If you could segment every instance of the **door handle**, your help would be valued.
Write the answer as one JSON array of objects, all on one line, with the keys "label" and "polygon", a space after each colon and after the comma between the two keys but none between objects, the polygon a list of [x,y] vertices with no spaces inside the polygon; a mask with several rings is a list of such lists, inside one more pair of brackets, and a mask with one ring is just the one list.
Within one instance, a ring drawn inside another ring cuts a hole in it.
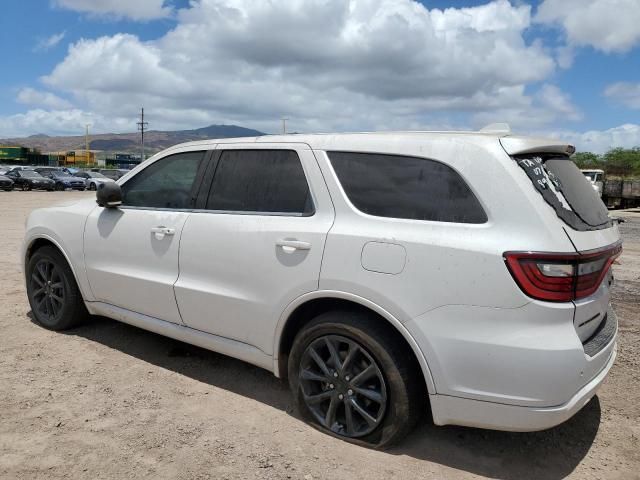
[{"label": "door handle", "polygon": [[292,253],[296,250],[311,250],[311,243],[297,240],[283,240],[285,239],[276,241],[276,245],[282,248],[286,253]]},{"label": "door handle", "polygon": [[151,230],[157,240],[161,240],[166,236],[174,235],[175,233],[175,228],[170,228],[162,226],[157,226],[159,227],[152,227]]}]

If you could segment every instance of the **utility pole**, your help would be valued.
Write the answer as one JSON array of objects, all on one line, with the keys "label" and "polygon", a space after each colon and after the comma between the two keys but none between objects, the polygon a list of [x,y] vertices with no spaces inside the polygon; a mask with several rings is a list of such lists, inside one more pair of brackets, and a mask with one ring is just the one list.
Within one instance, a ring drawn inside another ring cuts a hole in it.
[{"label": "utility pole", "polygon": [[283,117],[281,118],[282,122],[282,134],[286,134],[286,121],[290,118]]},{"label": "utility pole", "polygon": [[139,122],[137,122],[138,129],[141,133],[141,161],[145,161],[144,146],[144,133],[148,128],[148,122],[145,122],[144,117],[144,108],[142,108],[141,111],[141,118]]},{"label": "utility pole", "polygon": [[85,150],[86,162],[88,166],[91,162],[90,160],[89,145],[89,128],[90,124],[85,124],[86,129],[85,132]]}]

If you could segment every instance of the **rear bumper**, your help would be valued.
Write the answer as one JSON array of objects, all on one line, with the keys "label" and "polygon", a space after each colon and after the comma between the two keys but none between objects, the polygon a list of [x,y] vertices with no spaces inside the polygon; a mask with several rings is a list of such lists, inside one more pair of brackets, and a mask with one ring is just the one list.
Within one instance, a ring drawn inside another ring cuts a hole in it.
[{"label": "rear bumper", "polygon": [[577,413],[595,394],[605,379],[615,361],[617,353],[615,344],[603,369],[588,383],[577,392],[568,402],[556,407],[524,407],[443,395],[430,395],[430,399],[435,425],[446,425],[450,424],[507,431],[518,431],[522,432],[544,430],[563,423]]}]

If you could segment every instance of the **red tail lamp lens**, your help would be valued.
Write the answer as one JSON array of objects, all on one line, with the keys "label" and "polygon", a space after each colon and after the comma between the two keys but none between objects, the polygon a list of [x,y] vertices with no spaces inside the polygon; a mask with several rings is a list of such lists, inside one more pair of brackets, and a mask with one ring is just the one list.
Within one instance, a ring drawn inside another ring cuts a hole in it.
[{"label": "red tail lamp lens", "polygon": [[505,252],[504,257],[507,266],[514,279],[524,293],[533,298],[541,300],[557,302],[565,302],[588,297],[597,290],[613,262],[622,253],[622,244],[618,243],[601,249],[578,253]]}]

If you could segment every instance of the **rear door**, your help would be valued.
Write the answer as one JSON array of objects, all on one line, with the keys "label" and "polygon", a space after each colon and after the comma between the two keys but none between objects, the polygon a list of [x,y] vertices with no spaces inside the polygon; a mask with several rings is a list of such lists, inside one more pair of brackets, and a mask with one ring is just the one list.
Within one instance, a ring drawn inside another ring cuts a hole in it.
[{"label": "rear door", "polygon": [[184,323],[189,327],[256,346],[267,354],[272,354],[273,334],[280,315],[287,305],[299,296],[317,289],[326,235],[333,222],[333,207],[312,151],[304,144],[251,144],[219,145],[198,197],[197,209],[189,216],[183,230],[180,249],[180,275],[175,286],[175,294]]}]

